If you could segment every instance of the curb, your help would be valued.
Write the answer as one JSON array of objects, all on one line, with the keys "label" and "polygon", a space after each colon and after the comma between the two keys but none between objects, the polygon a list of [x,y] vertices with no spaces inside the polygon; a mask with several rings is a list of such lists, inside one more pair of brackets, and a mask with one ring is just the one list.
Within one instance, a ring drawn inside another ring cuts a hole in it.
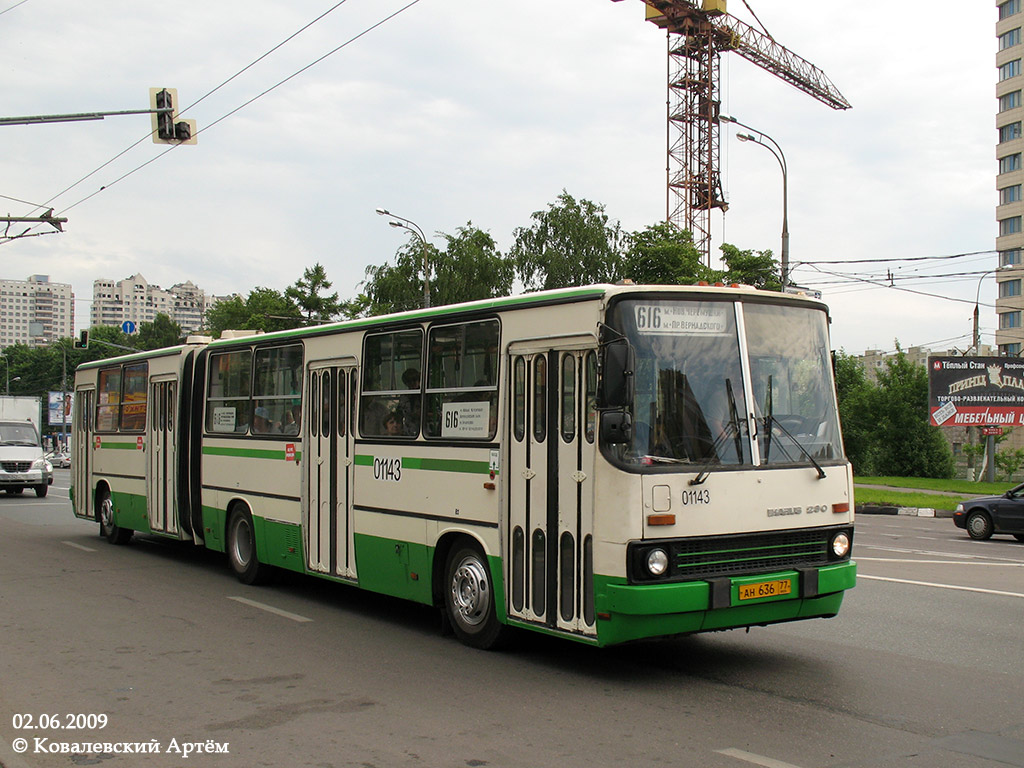
[{"label": "curb", "polygon": [[864,504],[855,506],[855,514],[890,515],[909,516],[939,518],[953,518],[953,512],[948,510],[938,510],[931,508],[919,508]]}]

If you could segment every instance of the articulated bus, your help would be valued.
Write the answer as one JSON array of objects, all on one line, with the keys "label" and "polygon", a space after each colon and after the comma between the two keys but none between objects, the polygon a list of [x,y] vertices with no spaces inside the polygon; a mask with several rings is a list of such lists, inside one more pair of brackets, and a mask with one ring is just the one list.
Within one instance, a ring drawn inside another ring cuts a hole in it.
[{"label": "articulated bus", "polygon": [[282,332],[227,332],[217,341],[192,336],[182,346],[87,363],[77,369],[74,427],[73,502],[76,517],[98,521],[101,536],[118,545],[138,534],[175,539],[222,552],[242,583],[259,583],[279,567],[439,607],[460,641],[483,649],[497,644],[511,627],[528,628],[596,645],[837,615],[846,589],[854,587],[852,471],[842,448],[829,346],[827,308],[817,300],[741,287],[596,285],[460,304]]}]

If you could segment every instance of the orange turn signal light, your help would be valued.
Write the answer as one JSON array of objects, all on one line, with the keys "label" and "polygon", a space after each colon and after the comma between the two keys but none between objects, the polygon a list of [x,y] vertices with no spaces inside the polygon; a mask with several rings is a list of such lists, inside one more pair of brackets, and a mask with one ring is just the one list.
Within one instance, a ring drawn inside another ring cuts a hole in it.
[{"label": "orange turn signal light", "polygon": [[850,509],[850,503],[837,503],[832,505],[832,509],[833,513],[848,513]]},{"label": "orange turn signal light", "polygon": [[667,513],[662,514],[650,514],[647,518],[648,525],[654,526],[675,525],[676,521],[676,517],[675,514]]}]

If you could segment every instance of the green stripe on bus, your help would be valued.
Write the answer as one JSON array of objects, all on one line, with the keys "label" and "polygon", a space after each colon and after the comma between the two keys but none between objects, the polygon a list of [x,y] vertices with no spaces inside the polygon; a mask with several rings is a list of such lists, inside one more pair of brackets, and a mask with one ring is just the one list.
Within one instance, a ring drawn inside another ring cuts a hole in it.
[{"label": "green stripe on bus", "polygon": [[137,440],[133,440],[132,442],[106,441],[101,441],[100,447],[104,449],[129,450],[138,450],[139,446]]},{"label": "green stripe on bus", "polygon": [[[277,460],[281,461],[286,460],[286,454],[285,450],[240,448],[208,446],[203,446],[202,453],[206,455],[225,456],[260,459]],[[300,460],[302,455],[301,451],[295,450],[295,461]]]},{"label": "green stripe on bus", "polygon": [[[401,457],[401,469],[413,469],[427,471],[481,474],[489,474],[491,470],[489,461],[480,461],[456,459],[424,458],[420,457]],[[357,454],[354,459],[355,466],[372,466],[375,457],[371,455]]]}]

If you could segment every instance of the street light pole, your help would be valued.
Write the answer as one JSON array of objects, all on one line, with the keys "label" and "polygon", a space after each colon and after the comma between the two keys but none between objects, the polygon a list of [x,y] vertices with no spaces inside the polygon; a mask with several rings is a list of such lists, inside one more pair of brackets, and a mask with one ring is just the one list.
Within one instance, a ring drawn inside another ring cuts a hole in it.
[{"label": "street light pole", "polygon": [[[752,132],[751,134],[737,134],[737,138],[741,141],[751,141],[767,149],[778,161],[782,172],[783,188],[783,208],[780,265],[782,288],[784,293],[789,283],[789,240],[788,217],[788,168],[785,156],[781,147],[773,138],[761,131],[743,123],[733,117],[723,115],[718,118],[722,121],[734,123]],[[770,144],[765,143],[766,139]]]},{"label": "street light pole", "polygon": [[393,218],[389,223],[390,226],[404,229],[418,237],[421,246],[424,276],[423,287],[423,302],[425,309],[430,307],[428,248],[428,243],[422,230],[415,222],[395,214],[383,208],[376,208],[376,214]]}]

